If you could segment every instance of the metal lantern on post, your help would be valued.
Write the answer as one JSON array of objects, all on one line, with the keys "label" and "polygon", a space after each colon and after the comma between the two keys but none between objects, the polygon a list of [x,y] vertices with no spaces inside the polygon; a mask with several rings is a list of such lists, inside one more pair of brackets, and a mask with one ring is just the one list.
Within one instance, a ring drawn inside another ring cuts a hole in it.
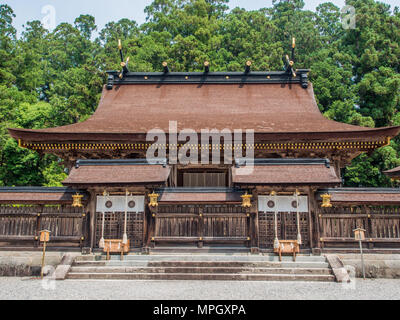
[{"label": "metal lantern on post", "polygon": [[83,207],[82,202],[83,195],[81,195],[78,193],[76,193],[76,194],[72,196],[73,200],[72,208],[73,207]]},{"label": "metal lantern on post", "polygon": [[363,279],[365,279],[365,267],[364,263],[363,254],[362,241],[366,240],[365,239],[365,234],[366,230],[361,228],[356,228],[358,229],[353,230],[354,234],[354,237],[356,241],[359,241],[360,252],[361,258],[362,267]]},{"label": "metal lantern on post", "polygon": [[252,195],[250,195],[246,192],[245,194],[241,196],[242,200],[242,207],[245,208],[249,208],[253,205],[251,203]]},{"label": "metal lantern on post", "polygon": [[158,207],[158,198],[159,194],[157,194],[153,191],[152,193],[147,196],[149,196],[150,204],[149,202],[149,207]]},{"label": "metal lantern on post", "polygon": [[324,194],[320,197],[322,197],[323,202],[321,206],[323,208],[330,208],[332,207],[331,200],[331,195],[329,194]]}]

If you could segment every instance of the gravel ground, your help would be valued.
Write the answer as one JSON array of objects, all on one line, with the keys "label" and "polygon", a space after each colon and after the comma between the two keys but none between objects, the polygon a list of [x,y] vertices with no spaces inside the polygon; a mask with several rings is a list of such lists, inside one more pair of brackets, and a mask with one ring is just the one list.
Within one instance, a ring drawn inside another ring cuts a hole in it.
[{"label": "gravel ground", "polygon": [[[55,289],[51,288],[52,283],[45,283],[40,280],[29,278],[0,278],[0,300],[28,300],[33,299],[76,300],[120,299],[143,300],[201,300],[205,299],[214,300],[250,300],[287,299],[304,300],[308,299],[321,300],[358,300],[371,299],[400,300],[400,280],[357,280],[348,286],[336,283],[288,282],[247,282],[215,281],[126,281],[68,280],[55,282]],[[208,296],[203,296],[206,291]]]}]

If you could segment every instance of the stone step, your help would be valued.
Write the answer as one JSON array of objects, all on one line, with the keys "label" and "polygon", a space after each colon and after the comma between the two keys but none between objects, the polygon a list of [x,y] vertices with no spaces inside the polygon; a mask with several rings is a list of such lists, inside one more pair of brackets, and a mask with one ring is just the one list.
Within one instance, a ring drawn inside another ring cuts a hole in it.
[{"label": "stone step", "polygon": [[327,268],[263,268],[241,267],[113,267],[109,266],[97,267],[89,267],[72,267],[70,272],[75,273],[175,273],[173,274],[182,273],[204,273],[209,274],[213,273],[246,274],[322,274],[329,275],[333,272]]},{"label": "stone step", "polygon": [[175,260],[166,261],[138,260],[108,261],[102,260],[104,261],[76,261],[72,266],[89,267],[100,267],[104,266],[115,267],[248,267],[281,268],[329,268],[329,264],[326,262],[303,262],[299,261],[295,262],[291,261],[285,261],[281,262],[277,261],[204,261],[173,261]]},{"label": "stone step", "polygon": [[323,281],[327,282],[328,281],[333,282],[335,279],[333,275],[320,275],[298,274],[229,274],[207,273],[79,273],[69,272],[67,279],[80,279],[117,280],[206,280],[229,281]]},{"label": "stone step", "polygon": [[[251,262],[256,261],[262,261],[279,262],[279,257],[275,255],[241,255],[217,254],[213,255],[209,254],[205,255],[180,255],[176,254],[172,255],[143,255],[137,254],[135,255],[131,254],[126,256],[125,256],[123,261],[130,261],[132,260],[137,261],[141,260],[146,261],[213,261],[211,262],[220,261],[247,261]],[[326,258],[323,256],[318,256],[300,255],[296,257],[296,262],[326,262]],[[76,259],[77,262],[84,261],[106,261],[106,255],[92,255],[90,256],[81,256]],[[282,262],[293,262],[293,257],[291,256],[282,256]],[[110,261],[120,261],[120,255],[112,255]]]}]

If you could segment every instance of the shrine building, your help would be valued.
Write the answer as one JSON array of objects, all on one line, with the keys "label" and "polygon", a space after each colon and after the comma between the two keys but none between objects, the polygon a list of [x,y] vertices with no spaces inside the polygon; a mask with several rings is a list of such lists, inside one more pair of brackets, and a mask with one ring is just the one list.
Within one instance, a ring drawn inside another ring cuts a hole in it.
[{"label": "shrine building", "polygon": [[[62,159],[69,176],[63,183],[64,188],[0,188],[0,249],[34,249],[39,247],[38,232],[45,228],[51,231],[50,250],[84,250],[88,252],[100,252],[108,239],[129,240],[129,251],[148,252],[161,247],[224,248],[246,250],[250,253],[273,252],[284,240],[299,244],[300,252],[318,254],[322,252],[351,251],[359,245],[354,240],[353,230],[360,227],[366,230],[365,248],[371,252],[383,249],[397,251],[400,240],[400,190],[395,188],[343,188],[343,170],[356,157],[388,145],[400,132],[400,127],[369,128],[341,123],[327,119],[320,113],[306,69],[295,70],[289,62],[285,71],[271,72],[251,71],[251,63],[247,63],[243,72],[212,72],[207,62],[203,72],[171,72],[165,62],[162,72],[130,72],[124,62],[122,71],[110,71],[97,109],[87,121],[65,126],[40,130],[9,129],[10,135],[18,141],[20,147],[34,150],[40,154],[52,154]],[[180,140],[179,133],[188,129],[197,139],[196,143]],[[166,141],[148,139],[148,132],[165,132]],[[195,155],[197,162],[181,163],[179,155]],[[229,150],[233,156],[227,159],[224,155]],[[219,161],[211,161],[214,154]],[[210,133],[205,140],[204,131]]]}]

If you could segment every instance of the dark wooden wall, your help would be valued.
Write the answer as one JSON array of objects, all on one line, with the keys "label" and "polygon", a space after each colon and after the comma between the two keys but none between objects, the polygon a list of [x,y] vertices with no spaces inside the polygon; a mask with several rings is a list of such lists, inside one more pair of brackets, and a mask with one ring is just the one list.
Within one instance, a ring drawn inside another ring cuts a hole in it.
[{"label": "dark wooden wall", "polygon": [[73,248],[81,248],[88,245],[89,235],[88,215],[84,212],[82,208],[74,208],[70,206],[0,206],[0,246],[2,249],[13,248],[38,248],[40,245],[39,241],[40,231],[46,229],[51,231],[50,236],[50,241],[47,248],[62,248],[66,249]]},{"label": "dark wooden wall", "polygon": [[357,248],[358,244],[354,239],[354,234],[353,229],[360,228],[366,229],[364,245],[370,249],[377,248],[395,248],[400,249],[400,206],[372,206],[364,205],[359,207],[349,206],[334,206],[331,208],[320,208],[318,212],[316,224],[317,228],[317,241],[322,248]]},{"label": "dark wooden wall", "polygon": [[160,205],[153,217],[154,230],[151,236],[157,244],[172,242],[180,243],[187,242],[198,243],[198,242],[211,244],[215,243],[228,245],[240,243],[244,245],[248,245],[250,234],[249,222],[251,216],[247,214],[246,209],[242,208],[240,204],[202,205],[187,205],[176,204],[172,205]]}]

